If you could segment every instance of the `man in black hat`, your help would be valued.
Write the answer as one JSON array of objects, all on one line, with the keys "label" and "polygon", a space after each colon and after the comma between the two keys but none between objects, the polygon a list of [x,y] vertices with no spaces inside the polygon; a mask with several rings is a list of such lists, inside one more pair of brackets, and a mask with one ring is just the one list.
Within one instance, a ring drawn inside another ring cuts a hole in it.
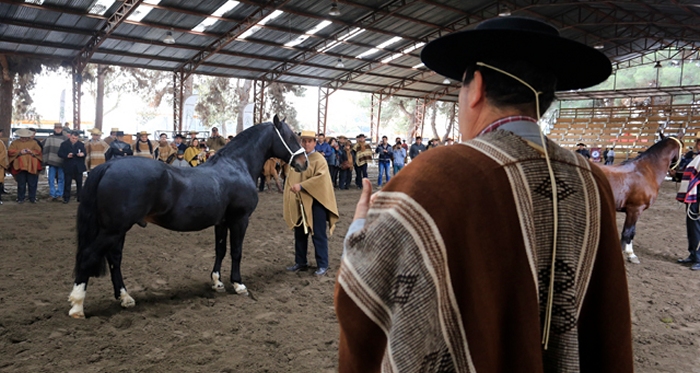
[{"label": "man in black hat", "polygon": [[182,151],[184,153],[186,150],[188,146],[183,142],[184,138],[185,137],[181,134],[176,134],[174,140],[174,142],[177,146],[178,151]]},{"label": "man in black hat", "polygon": [[336,287],[335,306],[340,325],[339,372],[375,372],[388,365],[396,371],[408,371],[419,367],[432,371],[459,372],[633,372],[630,309],[623,258],[620,251],[612,192],[604,174],[588,161],[544,138],[537,121],[553,101],[555,91],[585,88],[601,83],[612,73],[609,59],[596,49],[561,37],[555,28],[537,20],[514,17],[499,17],[482,22],[474,29],[444,36],[423,47],[422,62],[437,73],[462,82],[459,98],[459,128],[465,142],[459,146],[439,147],[417,158],[371,199],[370,182],[366,182],[347,236]]},{"label": "man in black hat", "polygon": [[124,131],[117,131],[115,139],[109,144],[109,148],[105,154],[105,159],[108,161],[112,159],[115,159],[133,155],[133,151],[130,144],[124,142]]},{"label": "man in black hat", "polygon": [[587,159],[590,159],[590,153],[586,147],[587,146],[583,143],[578,143],[577,146],[576,153],[580,154]]}]

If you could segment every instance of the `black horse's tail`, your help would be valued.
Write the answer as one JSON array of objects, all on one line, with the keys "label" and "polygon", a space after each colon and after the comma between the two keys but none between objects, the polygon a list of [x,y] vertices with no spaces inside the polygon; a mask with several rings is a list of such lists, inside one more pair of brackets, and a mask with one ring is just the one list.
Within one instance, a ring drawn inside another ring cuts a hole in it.
[{"label": "black horse's tail", "polygon": [[105,251],[100,249],[95,243],[97,237],[100,229],[98,220],[97,201],[97,190],[101,180],[106,172],[111,167],[109,162],[98,167],[91,171],[82,189],[80,197],[80,202],[77,214],[77,222],[78,246],[76,256],[76,262],[74,270],[74,276],[100,277],[106,273],[106,264]]}]

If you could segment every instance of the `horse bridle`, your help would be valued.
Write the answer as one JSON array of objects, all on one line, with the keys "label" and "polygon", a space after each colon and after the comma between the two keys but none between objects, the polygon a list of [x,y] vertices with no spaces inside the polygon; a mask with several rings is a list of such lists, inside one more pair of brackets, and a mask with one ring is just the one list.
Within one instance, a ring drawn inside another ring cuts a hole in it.
[{"label": "horse bridle", "polygon": [[672,139],[678,143],[679,147],[679,152],[676,163],[669,169],[674,170],[679,166],[679,165],[681,161],[683,146],[680,140],[672,136],[668,136],[668,138]]},{"label": "horse bridle", "polygon": [[282,143],[290,154],[291,154],[288,164],[292,167],[292,162],[295,156],[302,154],[306,155],[306,154],[303,147],[300,147],[296,152],[292,152],[288,145],[286,143],[281,135],[281,134],[275,125],[273,125],[273,127]]}]

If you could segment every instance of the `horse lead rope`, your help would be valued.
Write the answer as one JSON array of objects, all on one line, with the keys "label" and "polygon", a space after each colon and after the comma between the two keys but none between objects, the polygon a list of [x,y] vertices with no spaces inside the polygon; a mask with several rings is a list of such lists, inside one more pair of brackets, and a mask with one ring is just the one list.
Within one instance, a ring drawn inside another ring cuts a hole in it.
[{"label": "horse lead rope", "polygon": [[679,146],[679,154],[676,161],[675,165],[670,168],[671,170],[675,170],[679,165],[681,160],[682,154],[683,146],[680,140],[672,136],[669,136],[667,137],[675,141]]},{"label": "horse lead rope", "polygon": [[[541,342],[544,346],[544,350],[548,349],[549,335],[551,329],[553,302],[555,271],[555,264],[557,244],[558,228],[558,195],[555,177],[544,136],[541,130],[539,132],[541,140],[550,179],[552,191],[553,225],[553,236],[551,265],[548,294],[543,331],[542,341]],[[541,118],[539,103],[539,95],[543,92],[539,92],[526,82],[518,77],[512,74],[482,62],[476,62],[476,66],[482,66],[504,74],[518,81],[533,91],[535,95],[537,119],[538,123]]]}]

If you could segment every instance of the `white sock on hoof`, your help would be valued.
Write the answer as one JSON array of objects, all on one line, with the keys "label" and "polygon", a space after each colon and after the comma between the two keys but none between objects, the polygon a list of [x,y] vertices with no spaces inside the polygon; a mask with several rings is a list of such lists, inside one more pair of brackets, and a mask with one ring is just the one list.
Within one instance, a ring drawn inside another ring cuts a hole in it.
[{"label": "white sock on hoof", "polygon": [[128,294],[124,288],[120,288],[120,303],[123,308],[130,308],[135,306],[135,300],[131,297]]},{"label": "white sock on hoof", "polygon": [[234,290],[235,290],[237,294],[246,294],[248,293],[247,288],[244,284],[239,284],[241,283],[234,282],[233,284]]},{"label": "white sock on hoof", "polygon": [[72,306],[69,312],[69,316],[76,318],[85,318],[83,307],[85,297],[86,293],[86,286],[85,282],[80,284],[75,284],[72,291],[69,296],[69,300]]},{"label": "white sock on hoof", "polygon": [[220,281],[220,274],[217,272],[212,272],[211,276],[213,284],[211,289],[221,292],[221,291],[225,291],[225,287],[223,283],[223,282]]}]

